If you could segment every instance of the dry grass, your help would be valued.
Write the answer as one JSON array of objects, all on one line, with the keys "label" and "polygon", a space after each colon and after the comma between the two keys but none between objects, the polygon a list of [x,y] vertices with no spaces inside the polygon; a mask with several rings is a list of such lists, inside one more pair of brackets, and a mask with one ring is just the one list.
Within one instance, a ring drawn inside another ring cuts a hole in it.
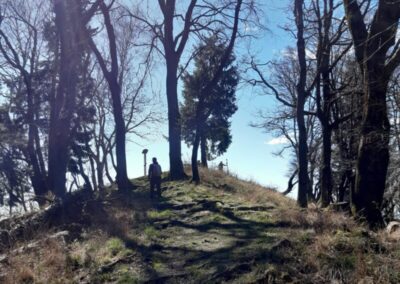
[{"label": "dry grass", "polygon": [[400,242],[391,240],[384,230],[377,234],[369,231],[366,227],[358,223],[346,213],[335,211],[331,209],[322,209],[312,203],[307,209],[298,208],[294,201],[271,189],[266,188],[254,182],[241,180],[234,176],[216,170],[200,169],[202,181],[221,190],[232,192],[241,202],[258,203],[272,202],[277,205],[275,218],[281,222],[288,224],[292,229],[291,238],[297,243],[300,255],[297,255],[302,261],[297,269],[306,273],[311,273],[311,282],[315,283],[329,281],[337,283],[400,283]]},{"label": "dry grass", "polygon": [[202,182],[219,190],[232,193],[236,197],[239,202],[246,202],[254,204],[257,204],[269,202],[287,208],[295,207],[295,202],[292,200],[284,196],[272,188],[267,188],[253,181],[247,181],[239,179],[236,175],[229,175],[224,172],[212,169],[200,168],[200,175]]},{"label": "dry grass", "polygon": [[87,237],[84,241],[79,242],[75,242],[70,245],[69,254],[70,259],[76,264],[86,266],[90,266],[91,262],[97,262],[102,263],[106,262],[109,257],[105,245],[109,237],[109,236],[102,231],[98,230],[90,230]]},{"label": "dry grass", "polygon": [[384,246],[374,235],[356,226],[351,232],[347,232],[339,230],[335,232],[327,232],[315,235],[312,240],[307,242],[302,250],[304,262],[304,266],[313,268],[316,271],[314,280],[321,279],[328,279],[342,283],[399,283],[400,279],[400,263],[398,260],[399,246],[397,248]]},{"label": "dry grass", "polygon": [[[275,267],[276,271],[292,278],[293,282],[306,283],[400,283],[400,242],[391,240],[385,232],[372,233],[344,213],[337,212],[312,206],[307,209],[298,208],[294,200],[286,197],[272,189],[264,187],[252,181],[244,181],[216,170],[210,170],[201,168],[200,172],[203,183],[198,187],[188,182],[169,182],[168,186],[171,193],[166,192],[163,198],[174,198],[174,188],[188,198],[192,194],[193,199],[203,199],[220,200],[228,206],[241,205],[250,207],[257,205],[269,205],[257,212],[250,212],[232,209],[233,214],[250,214],[259,223],[264,222],[271,226],[266,229],[265,236],[277,239],[272,242],[286,239],[291,245],[277,250],[276,254],[286,261]],[[163,230],[153,226],[155,220],[161,224],[166,219],[178,216],[172,209],[163,210],[155,209],[144,196],[122,196],[112,193],[89,208],[87,213],[91,220],[91,227],[86,228],[79,241],[66,244],[59,239],[43,240],[38,247],[9,257],[4,283],[78,283],[83,279],[90,281],[99,268],[127,255],[140,255],[140,250],[135,247],[135,251],[126,247],[125,239],[136,242],[144,247],[165,242],[169,245],[175,245],[172,239],[162,239]],[[152,264],[153,269],[160,270],[166,264],[154,258]],[[269,245],[268,238],[262,238],[258,243],[262,249],[268,249]],[[144,264],[144,260],[141,258],[135,261],[139,266]],[[27,239],[23,242],[18,243],[18,247],[31,241]],[[43,236],[50,233],[43,227]],[[183,230],[179,229],[175,234],[182,234]],[[97,282],[112,281],[105,278]],[[173,226],[167,226],[165,230],[171,230]],[[223,220],[212,221],[223,224]],[[265,272],[267,267],[263,267],[261,274]],[[249,278],[249,283],[257,278]],[[135,267],[130,262],[128,267]]]},{"label": "dry grass", "polygon": [[322,209],[316,207],[312,208],[303,209],[296,207],[288,208],[280,207],[277,214],[277,218],[283,222],[292,225],[293,227],[306,228],[313,228],[317,233],[330,232],[337,230],[349,231],[355,228],[358,228],[359,226],[353,218],[349,217],[346,213],[333,211],[332,210]]},{"label": "dry grass", "polygon": [[49,239],[44,241],[41,245],[33,249],[20,254],[10,256],[7,269],[8,271],[3,283],[65,283],[68,279],[72,279],[66,268],[66,248],[62,241],[53,239]]}]

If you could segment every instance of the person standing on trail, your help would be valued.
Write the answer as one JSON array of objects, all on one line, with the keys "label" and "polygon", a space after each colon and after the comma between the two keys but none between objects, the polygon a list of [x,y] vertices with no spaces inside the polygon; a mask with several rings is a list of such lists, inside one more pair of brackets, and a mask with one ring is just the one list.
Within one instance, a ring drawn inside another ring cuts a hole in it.
[{"label": "person standing on trail", "polygon": [[158,196],[161,196],[161,176],[162,172],[161,167],[158,163],[156,158],[155,157],[152,159],[153,163],[149,166],[148,176],[150,183],[150,193],[152,197],[154,195],[154,191],[156,188],[156,192]]},{"label": "person standing on trail", "polygon": [[223,167],[226,165],[221,161],[218,165],[218,169],[219,171],[223,171]]}]

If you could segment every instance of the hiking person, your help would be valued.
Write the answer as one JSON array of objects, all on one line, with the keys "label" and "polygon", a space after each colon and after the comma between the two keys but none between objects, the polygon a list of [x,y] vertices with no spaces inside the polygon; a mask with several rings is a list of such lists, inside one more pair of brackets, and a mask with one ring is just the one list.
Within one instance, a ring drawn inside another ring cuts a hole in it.
[{"label": "hiking person", "polygon": [[221,161],[218,165],[218,169],[219,171],[223,171],[223,167],[226,165]]},{"label": "hiking person", "polygon": [[148,176],[150,183],[150,193],[153,197],[155,188],[157,192],[156,192],[158,196],[161,196],[161,176],[162,172],[161,167],[158,163],[156,158],[154,157],[152,160],[153,163],[149,166]]}]

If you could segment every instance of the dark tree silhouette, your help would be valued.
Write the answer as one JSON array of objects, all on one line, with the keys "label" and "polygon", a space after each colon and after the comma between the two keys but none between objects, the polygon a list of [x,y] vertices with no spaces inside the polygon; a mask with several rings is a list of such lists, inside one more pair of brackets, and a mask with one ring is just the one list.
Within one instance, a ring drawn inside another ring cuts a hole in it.
[{"label": "dark tree silhouette", "polygon": [[184,101],[182,107],[183,129],[183,134],[185,141],[193,146],[192,157],[193,180],[197,182],[199,181],[198,171],[196,170],[198,150],[200,143],[202,144],[201,150],[202,154],[202,164],[206,164],[207,147],[206,144],[209,139],[210,145],[209,150],[211,154],[220,155],[226,151],[232,140],[229,129],[230,125],[229,119],[237,110],[235,93],[237,84],[239,79],[237,69],[233,64],[235,58],[231,53],[225,64],[218,80],[208,93],[202,91],[213,78],[214,74],[217,70],[226,51],[225,45],[218,42],[217,37],[213,36],[205,40],[205,43],[199,46],[199,51],[195,59],[195,69],[193,74],[185,73],[183,77],[184,87],[183,93]]},{"label": "dark tree silhouette", "polygon": [[76,101],[78,77],[78,70],[81,59],[81,52],[85,49],[81,46],[85,41],[82,35],[80,21],[82,19],[80,5],[75,1],[70,1],[54,0],[55,22],[60,45],[59,80],[57,91],[50,100],[50,117],[48,163],[48,177],[49,187],[55,194],[58,198],[64,198],[66,191],[66,174],[69,157],[69,151],[71,143],[71,123],[76,105]]},{"label": "dark tree silhouette", "polygon": [[116,178],[119,190],[124,190],[134,188],[128,178],[126,160],[126,127],[123,113],[123,109],[121,97],[122,89],[121,91],[120,69],[119,71],[118,52],[115,31],[110,16],[110,10],[112,6],[107,6],[104,1],[98,1],[101,13],[103,17],[108,39],[110,58],[110,70],[107,64],[107,62],[92,38],[88,33],[87,35],[89,38],[89,44],[95,55],[105,78],[108,84],[112,100],[113,113],[115,124],[116,156],[116,166],[117,178]]},{"label": "dark tree silhouette", "polygon": [[386,0],[379,0],[377,8],[370,24],[366,23],[358,1],[344,0],[344,4],[348,26],[353,39],[355,55],[363,76],[364,94],[362,109],[361,136],[358,151],[355,188],[351,198],[354,213],[366,219],[372,227],[384,225],[381,213],[381,207],[385,190],[386,177],[389,160],[389,141],[390,125],[387,110],[387,90],[389,81],[393,73],[400,63],[400,48],[396,38],[400,16],[400,6],[398,1]]},{"label": "dark tree silhouette", "polygon": [[[0,27],[0,52],[8,66],[18,71],[19,77],[16,81],[22,80],[24,86],[23,91],[17,92],[22,98],[20,106],[23,120],[28,126],[28,139],[26,147],[23,152],[25,153],[32,169],[30,176],[31,183],[39,205],[44,205],[43,195],[47,192],[46,177],[46,170],[42,151],[40,144],[38,119],[40,97],[35,88],[38,70],[40,69],[38,56],[39,54],[38,47],[41,43],[38,28],[40,21],[37,16],[35,17],[35,11],[28,11],[35,6],[26,5],[21,8],[21,3],[6,2],[5,4]],[[13,37],[15,24],[19,27],[19,31],[21,38],[16,39]],[[20,9],[25,12],[21,13],[17,10]],[[19,84],[17,82],[12,84]]]},{"label": "dark tree silhouette", "polygon": [[305,51],[304,29],[303,0],[295,0],[294,5],[294,13],[297,30],[297,52],[299,64],[299,76],[296,88],[297,93],[296,112],[298,131],[298,159],[299,163],[298,174],[298,195],[297,202],[300,207],[307,207],[307,196],[309,179],[308,176],[308,157],[307,134],[304,116],[304,107],[307,95],[306,91],[307,69]]}]

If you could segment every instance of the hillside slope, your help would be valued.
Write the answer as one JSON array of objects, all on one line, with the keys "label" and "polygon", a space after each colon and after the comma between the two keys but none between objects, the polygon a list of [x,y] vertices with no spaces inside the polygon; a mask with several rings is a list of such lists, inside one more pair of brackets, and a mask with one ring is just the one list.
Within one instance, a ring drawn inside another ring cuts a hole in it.
[{"label": "hillside slope", "polygon": [[149,199],[148,182],[144,179],[134,180],[140,187],[134,192],[122,194],[111,188],[95,197],[78,199],[80,205],[58,217],[63,221],[56,223],[47,221],[31,230],[10,239],[7,246],[3,244],[0,260],[0,282],[5,283],[216,283],[224,282],[249,283],[400,283],[400,243],[389,241],[383,233],[377,234],[370,232],[343,214],[315,208],[304,210],[297,209],[293,201],[272,190],[213,171],[202,171],[203,184],[197,186],[187,181],[163,183],[163,193],[161,199]]}]

